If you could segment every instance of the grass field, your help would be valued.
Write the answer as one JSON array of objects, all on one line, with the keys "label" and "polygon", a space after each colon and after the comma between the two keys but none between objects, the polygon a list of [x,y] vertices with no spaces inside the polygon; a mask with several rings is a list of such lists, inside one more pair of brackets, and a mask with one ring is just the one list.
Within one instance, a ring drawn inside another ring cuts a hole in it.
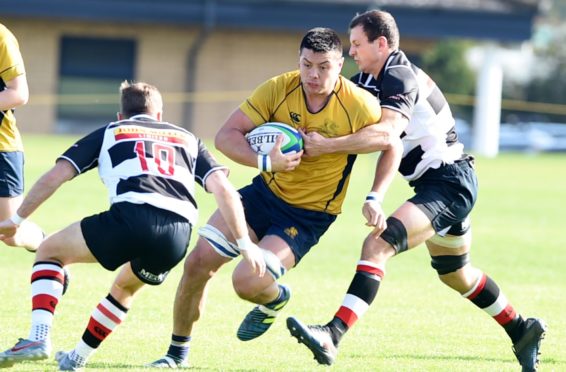
[{"label": "grass field", "polygon": [[[480,196],[473,213],[474,244],[472,261],[497,281],[517,310],[524,315],[542,317],[550,326],[542,348],[542,371],[566,371],[566,238],[563,234],[566,204],[566,155],[505,154],[495,159],[480,159],[476,162],[480,181]],[[343,340],[334,371],[520,371],[504,331],[489,316],[437,281],[425,248],[420,247],[390,260],[385,279],[373,306]],[[231,287],[230,276],[233,264],[226,267],[212,282],[206,313],[193,332],[190,360],[195,371],[321,371],[307,349],[297,344],[285,328],[284,318],[293,314],[308,323],[328,321],[340,304],[351,279],[367,229],[363,224],[360,207],[373,177],[374,156],[361,156],[355,167],[343,214],[308,256],[282,280],[293,288],[292,299],[270,331],[259,339],[244,344],[235,337],[237,326],[252,306],[237,298]],[[161,287],[148,287],[141,292],[126,320],[101,346],[89,362],[89,371],[142,370],[144,364],[161,356],[168,346],[171,329],[172,301],[181,270],[179,265]],[[55,350],[73,348],[82,334],[92,310],[107,293],[114,276],[97,265],[76,265],[70,268],[73,275],[71,287],[58,306],[52,337]],[[34,257],[21,249],[14,249],[1,245],[0,266],[4,272],[1,290],[0,349],[11,347],[17,339],[28,335],[30,307],[29,272]],[[95,172],[90,172],[69,183],[35,213],[33,219],[50,233],[82,217],[107,208],[107,195]],[[25,136],[27,189],[75,139],[71,137],[29,136]],[[388,195],[384,207],[389,213],[410,195],[410,190],[399,177]],[[219,156],[220,160],[232,166],[231,180],[238,186],[244,185],[257,172],[233,164]],[[56,362],[50,361],[16,365],[14,371],[56,371]],[[213,211],[213,197],[200,192],[201,224]]]}]

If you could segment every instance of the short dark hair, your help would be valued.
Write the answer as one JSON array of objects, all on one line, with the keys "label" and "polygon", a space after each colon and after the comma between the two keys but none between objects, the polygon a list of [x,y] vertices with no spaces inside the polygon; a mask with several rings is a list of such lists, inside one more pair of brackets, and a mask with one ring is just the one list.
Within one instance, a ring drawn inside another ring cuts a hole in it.
[{"label": "short dark hair", "polygon": [[153,114],[157,112],[161,112],[163,108],[163,104],[161,94],[155,86],[141,82],[133,82],[123,81],[120,86],[120,113],[126,118],[141,114]]},{"label": "short dark hair", "polygon": [[341,41],[338,34],[333,29],[329,28],[318,27],[310,30],[306,33],[301,42],[299,52],[302,52],[303,49],[309,49],[316,53],[325,53],[333,51],[336,51],[343,55],[343,49]]},{"label": "short dark hair", "polygon": [[386,38],[388,42],[388,46],[392,49],[398,49],[400,37],[398,27],[394,18],[391,14],[385,11],[377,10],[370,10],[355,16],[350,23],[349,28],[350,30],[361,25],[365,34],[370,42],[372,42],[382,36]]}]

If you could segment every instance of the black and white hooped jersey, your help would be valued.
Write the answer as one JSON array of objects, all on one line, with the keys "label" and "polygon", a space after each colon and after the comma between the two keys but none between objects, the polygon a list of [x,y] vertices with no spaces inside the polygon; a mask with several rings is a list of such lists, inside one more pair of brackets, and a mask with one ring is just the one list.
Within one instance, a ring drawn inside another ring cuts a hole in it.
[{"label": "black and white hooped jersey", "polygon": [[458,140],[455,128],[455,122],[448,104],[444,96],[433,80],[423,71],[411,63],[402,51],[395,51],[389,56],[377,79],[366,73],[358,73],[351,79],[359,86],[367,90],[380,100],[381,107],[397,111],[409,119],[407,127],[401,136],[404,147],[403,157],[399,169],[404,178],[409,181],[417,179],[429,168],[437,168],[444,164],[450,164],[459,159],[463,156],[463,146]]},{"label": "black and white hooped jersey", "polygon": [[58,158],[68,160],[80,174],[98,166],[99,174],[109,193],[110,203],[127,202],[138,204],[146,203],[161,209],[169,210],[186,218],[193,226],[199,217],[195,197],[195,181],[205,188],[206,177],[214,171],[225,168],[217,163],[200,139],[189,132],[173,124],[158,121],[146,115],[138,115],[128,119],[111,123],[93,132],[79,140]]}]

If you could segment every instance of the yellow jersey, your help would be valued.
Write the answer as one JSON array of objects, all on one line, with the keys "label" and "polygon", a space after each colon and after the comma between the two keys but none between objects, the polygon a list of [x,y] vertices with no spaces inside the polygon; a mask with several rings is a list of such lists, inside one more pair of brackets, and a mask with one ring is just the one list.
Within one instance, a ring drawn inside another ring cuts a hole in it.
[{"label": "yellow jersey", "polygon": [[[310,132],[315,131],[328,138],[342,136],[354,133],[364,127],[379,122],[381,115],[381,110],[378,100],[368,92],[360,88],[344,77],[340,76],[325,106],[315,113],[309,111],[306,104],[306,98],[302,88],[299,71],[295,70],[275,77],[260,85],[245,102],[240,105],[240,109],[258,126],[267,122],[281,122]],[[356,154],[326,154],[315,157],[303,157],[299,166],[290,172],[262,172],[261,176],[273,193],[292,206],[336,215],[340,213],[345,196]]]},{"label": "yellow jersey", "polygon": [[[4,25],[0,24],[0,90],[4,90],[6,86],[5,82],[9,81],[20,75],[25,74],[23,59],[20,52],[18,43],[15,37]],[[16,126],[16,120],[14,114],[14,109],[0,110],[0,152],[23,151],[23,146],[20,134]]]}]

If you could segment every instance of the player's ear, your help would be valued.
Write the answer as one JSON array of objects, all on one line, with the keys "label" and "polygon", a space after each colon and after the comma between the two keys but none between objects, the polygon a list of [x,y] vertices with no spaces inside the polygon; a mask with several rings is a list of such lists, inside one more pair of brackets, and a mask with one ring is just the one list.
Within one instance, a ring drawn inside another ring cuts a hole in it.
[{"label": "player's ear", "polygon": [[159,111],[156,113],[156,117],[157,121],[162,121],[162,113],[163,112]]},{"label": "player's ear", "polygon": [[124,118],[121,112],[117,112],[117,117],[118,121],[124,120],[122,119]]}]

